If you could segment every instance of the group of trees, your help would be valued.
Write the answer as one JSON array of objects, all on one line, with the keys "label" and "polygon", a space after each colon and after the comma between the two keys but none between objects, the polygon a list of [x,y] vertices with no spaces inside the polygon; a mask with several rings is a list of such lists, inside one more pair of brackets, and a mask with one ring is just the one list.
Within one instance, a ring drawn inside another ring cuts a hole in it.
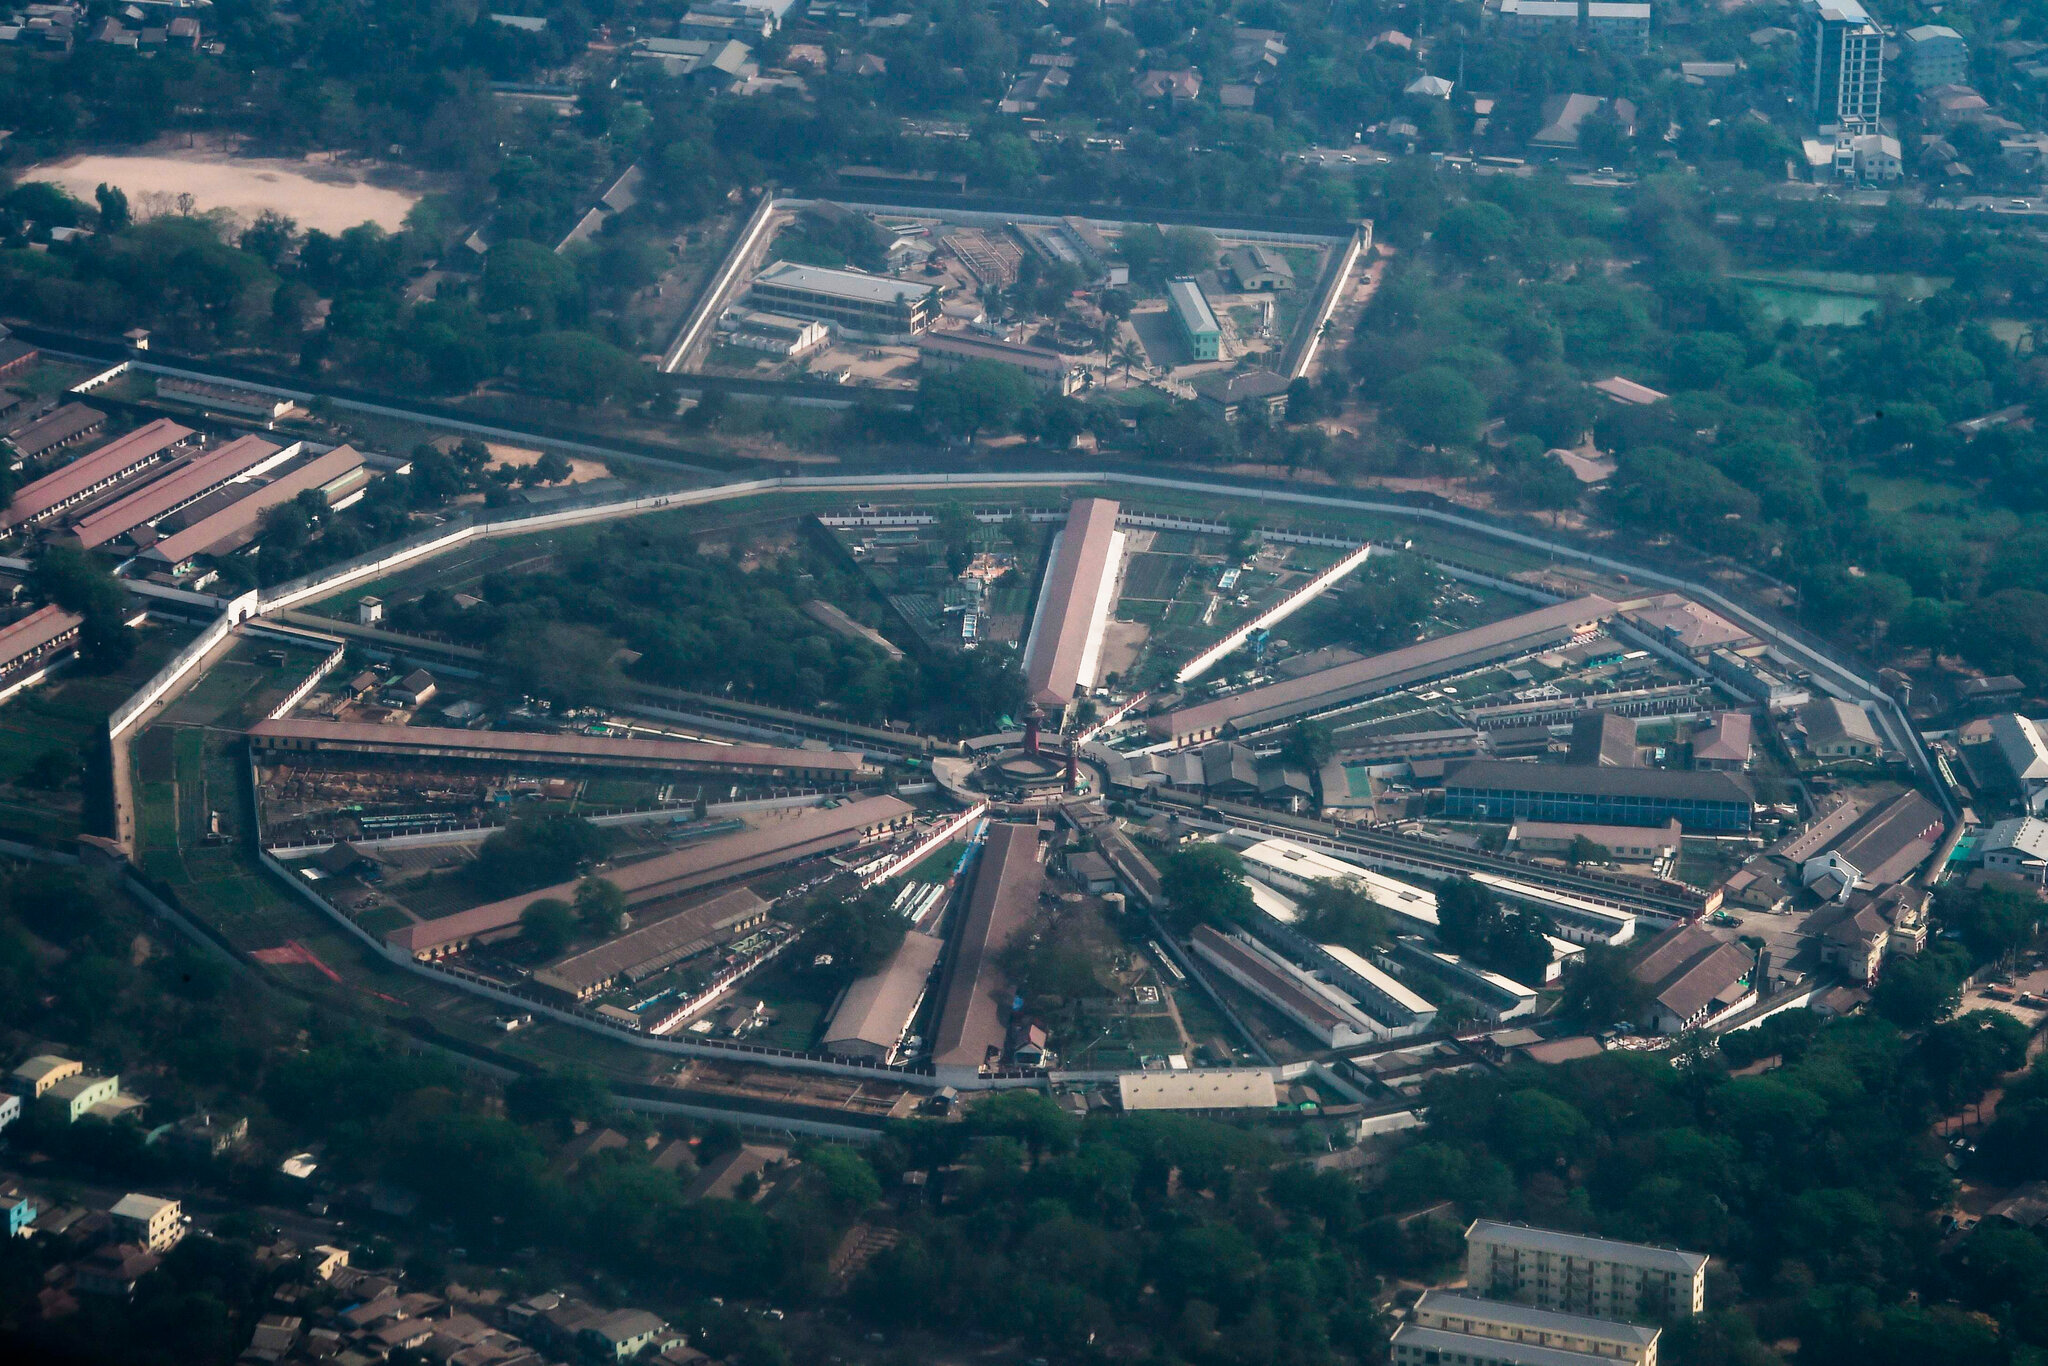
[{"label": "group of trees", "polygon": [[[809,547],[769,556],[752,569],[741,569],[737,555],[700,554],[694,530],[625,521],[565,548],[551,567],[532,573],[487,575],[478,592],[486,601],[463,610],[444,592],[431,592],[405,610],[401,622],[483,648],[529,693],[576,705],[608,702],[630,680],[804,708],[829,708],[866,723],[899,718],[946,733],[982,733],[1021,707],[1021,678],[1000,652],[934,653],[892,661],[871,646],[832,632],[800,610],[813,597],[835,601],[857,616],[878,617],[863,580]],[[641,657],[623,671],[617,660],[628,649]]]},{"label": "group of trees", "polygon": [[1547,936],[1554,927],[1541,913],[1505,906],[1490,889],[1467,878],[1450,878],[1436,886],[1440,942],[1450,950],[1524,984],[1541,987],[1553,955]]},{"label": "group of trees", "polygon": [[[1678,174],[1648,178],[1621,202],[1586,197],[1550,177],[1473,181],[1461,200],[1426,170],[1395,167],[1382,182],[1399,236],[1427,224],[1433,239],[1396,259],[1361,323],[1351,365],[1363,392],[1379,405],[1381,440],[1405,441],[1437,473],[1485,475],[1504,505],[1551,512],[1588,508],[1604,523],[1646,540],[1667,535],[1757,565],[1798,586],[1800,619],[1868,646],[1950,651],[1987,670],[2048,682],[2048,600],[2035,587],[2044,557],[2048,449],[2031,429],[1996,426],[1970,439],[1952,424],[2048,393],[2048,369],[1990,330],[1987,316],[2038,313],[2047,251],[1989,228],[1897,209],[1874,226],[1888,260],[1954,281],[1928,298],[1883,297],[1859,326],[1803,327],[1776,319],[1731,272],[1734,251],[1804,268],[1872,258],[1837,255],[1846,225],[1824,207],[1782,206],[1771,215]],[[1589,436],[1618,463],[1603,492],[1590,500],[1571,473],[1544,452]],[[1861,490],[1862,480],[1904,477],[1929,487],[1912,512],[1879,512]],[[1606,402],[1586,385],[1616,372],[1671,395],[1645,406]],[[1481,421],[1502,420],[1490,442],[1477,441]]]}]

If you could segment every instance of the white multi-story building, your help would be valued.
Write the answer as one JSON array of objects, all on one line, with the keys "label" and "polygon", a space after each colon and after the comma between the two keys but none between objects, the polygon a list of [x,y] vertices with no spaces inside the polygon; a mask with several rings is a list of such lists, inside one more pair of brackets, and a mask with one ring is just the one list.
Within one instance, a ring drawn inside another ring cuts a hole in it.
[{"label": "white multi-story building", "polygon": [[1797,80],[1799,97],[1816,124],[1823,130],[1848,128],[1876,132],[1882,111],[1885,33],[1857,0],[1799,0]]},{"label": "white multi-story building", "polygon": [[1473,1292],[1561,1313],[1615,1320],[1668,1319],[1696,1315],[1704,1310],[1707,1257],[1701,1254],[1479,1219],[1467,1231],[1467,1283]]},{"label": "white multi-story building", "polygon": [[1660,1329],[1538,1309],[1518,1304],[1487,1300],[1459,1292],[1434,1290],[1423,1293],[1408,1321],[1393,1337],[1391,1356],[1397,1366],[1425,1366],[1446,1361],[1469,1363],[1473,1366],[1656,1366]]},{"label": "white multi-story building", "polygon": [[155,1254],[167,1251],[179,1242],[185,1230],[180,1202],[142,1194],[131,1193],[123,1196],[109,1211],[120,1241],[136,1243]]},{"label": "white multi-story building", "polygon": [[1907,30],[1903,36],[1903,56],[1907,78],[1918,91],[1928,91],[1944,85],[1966,85],[1970,76],[1970,57],[1968,44],[1955,29],[1941,25],[1921,25]]}]

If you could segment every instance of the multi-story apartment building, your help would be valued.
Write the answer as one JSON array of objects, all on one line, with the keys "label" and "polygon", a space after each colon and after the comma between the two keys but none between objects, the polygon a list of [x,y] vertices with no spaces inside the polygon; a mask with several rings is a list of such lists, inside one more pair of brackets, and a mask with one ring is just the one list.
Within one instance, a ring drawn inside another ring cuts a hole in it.
[{"label": "multi-story apartment building", "polygon": [[1479,1219],[1467,1230],[1467,1282],[1472,1292],[1556,1312],[1613,1320],[1670,1319],[1700,1314],[1704,1307],[1707,1257],[1703,1254],[1584,1236]]},{"label": "multi-story apartment building", "polygon": [[1882,110],[1885,33],[1857,0],[1800,0],[1796,75],[1799,98],[1816,124],[1824,130],[1852,126],[1875,133]]},{"label": "multi-story apartment building", "polygon": [[1468,1366],[1656,1366],[1660,1329],[1532,1308],[1524,1305],[1485,1300],[1455,1291],[1425,1291],[1408,1320],[1393,1336],[1390,1355],[1396,1366],[1442,1366],[1446,1362]]}]

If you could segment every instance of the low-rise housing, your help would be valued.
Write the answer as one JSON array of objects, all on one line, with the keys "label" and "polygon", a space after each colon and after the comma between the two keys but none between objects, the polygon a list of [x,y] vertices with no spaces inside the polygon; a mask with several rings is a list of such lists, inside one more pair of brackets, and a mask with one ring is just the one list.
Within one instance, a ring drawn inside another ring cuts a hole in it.
[{"label": "low-rise housing", "polygon": [[1247,412],[1255,412],[1268,421],[1284,420],[1287,409],[1290,381],[1284,376],[1270,370],[1260,368],[1226,374],[1199,375],[1192,383],[1199,403],[1204,410],[1226,422],[1234,424]]},{"label": "low-rise housing", "polygon": [[1038,391],[1067,397],[1082,387],[1082,372],[1054,351],[953,332],[933,330],[925,333],[916,340],[922,366],[931,373],[949,373],[976,362],[1000,365],[1018,371]]},{"label": "low-rise housing", "polygon": [[1614,859],[1625,861],[1648,861],[1675,856],[1682,844],[1682,826],[1674,819],[1659,827],[1520,821],[1509,829],[1509,840],[1520,851],[1532,854],[1568,854],[1584,840],[1598,846]]},{"label": "low-rise housing", "polygon": [[81,1062],[56,1055],[42,1054],[30,1057],[10,1071],[10,1078],[13,1088],[31,1100],[43,1098],[56,1084],[85,1072]]},{"label": "low-rise housing", "polygon": [[1716,713],[1692,738],[1692,760],[1694,768],[1733,772],[1748,768],[1753,752],[1753,727],[1751,714],[1739,710]]},{"label": "low-rise housing", "polygon": [[8,1183],[0,1186],[0,1237],[13,1238],[29,1236],[40,1207],[34,1197],[17,1185]]},{"label": "low-rise housing", "polygon": [[1372,1042],[1385,1036],[1385,1029],[1347,995],[1243,934],[1226,934],[1204,925],[1197,927],[1191,940],[1194,953],[1241,987],[1267,1002],[1327,1047],[1343,1047]]},{"label": "low-rise housing", "polygon": [[1876,758],[1883,752],[1883,744],[1862,706],[1833,697],[1823,697],[1800,708],[1796,721],[1804,751],[1813,758],[1826,761]]},{"label": "low-rise housing", "polygon": [[1235,281],[1239,290],[1245,292],[1270,292],[1294,289],[1296,283],[1292,266],[1278,250],[1256,243],[1251,243],[1226,251],[1221,260]]},{"label": "low-rise housing", "polygon": [[83,618],[56,605],[48,605],[0,629],[0,678],[45,664],[72,647],[82,630]]},{"label": "low-rise housing", "polygon": [[1746,776],[1736,773],[1529,763],[1483,759],[1464,762],[1445,774],[1445,814],[1451,819],[1499,821],[1535,820],[1557,822],[1661,826],[1676,818],[1687,830],[1736,832],[1750,829],[1755,798]]}]

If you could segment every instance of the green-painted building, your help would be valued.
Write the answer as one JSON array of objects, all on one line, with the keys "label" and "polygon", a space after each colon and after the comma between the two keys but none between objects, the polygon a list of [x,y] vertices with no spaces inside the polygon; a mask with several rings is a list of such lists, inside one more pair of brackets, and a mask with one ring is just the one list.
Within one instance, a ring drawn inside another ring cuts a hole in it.
[{"label": "green-painted building", "polygon": [[1171,313],[1196,362],[1220,360],[1221,335],[1218,322],[1199,285],[1192,278],[1181,278],[1169,282],[1167,292]]}]

